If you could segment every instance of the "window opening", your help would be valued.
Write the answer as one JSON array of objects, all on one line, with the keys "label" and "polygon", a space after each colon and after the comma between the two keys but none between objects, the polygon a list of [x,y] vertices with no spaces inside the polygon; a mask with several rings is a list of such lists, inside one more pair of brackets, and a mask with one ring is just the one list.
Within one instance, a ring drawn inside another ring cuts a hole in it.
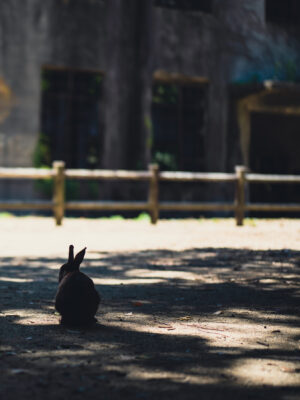
[{"label": "window opening", "polygon": [[[300,145],[300,137],[299,133],[300,115],[294,115],[278,114],[263,112],[251,112],[251,134],[250,157],[250,167],[252,171],[256,173],[275,174],[300,174],[300,160],[296,150]],[[300,202],[300,189],[297,185],[277,184],[250,184],[250,196],[251,202],[280,203],[295,203]]]},{"label": "window opening", "polygon": [[59,70],[47,68],[42,70],[42,98],[41,131],[42,135],[47,137],[49,144],[51,161],[56,160],[64,160],[68,168],[94,168],[99,165],[100,141],[101,134],[100,129],[100,104],[103,75],[100,73],[69,70]]},{"label": "window opening", "polygon": [[154,162],[158,162],[161,168],[167,170],[177,170],[198,171],[204,169],[204,146],[203,133],[206,98],[206,91],[205,87],[198,85],[189,85],[177,83],[156,83],[153,88],[152,111],[153,135],[152,158]]},{"label": "window opening", "polygon": [[300,0],[266,0],[266,21],[275,23],[280,24],[284,24],[289,25],[287,24],[299,25],[300,21]]}]

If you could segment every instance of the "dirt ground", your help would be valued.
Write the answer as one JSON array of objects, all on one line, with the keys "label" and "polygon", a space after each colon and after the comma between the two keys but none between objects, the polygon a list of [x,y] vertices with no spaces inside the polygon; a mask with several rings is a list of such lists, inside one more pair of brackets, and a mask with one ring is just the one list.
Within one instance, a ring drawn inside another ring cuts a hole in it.
[{"label": "dirt ground", "polygon": [[[245,227],[236,227],[233,220],[204,220],[160,221],[156,227],[145,221],[66,219],[62,227],[55,227],[52,218],[17,217],[0,218],[0,399],[7,399],[173,399],[272,399],[295,400],[300,398],[300,220],[247,220]],[[59,325],[59,316],[55,313],[53,301],[57,285],[58,268],[65,262],[68,246],[71,242],[78,251],[87,245],[87,254],[81,270],[92,277],[103,300],[97,313],[98,325],[88,330],[67,329]]]}]

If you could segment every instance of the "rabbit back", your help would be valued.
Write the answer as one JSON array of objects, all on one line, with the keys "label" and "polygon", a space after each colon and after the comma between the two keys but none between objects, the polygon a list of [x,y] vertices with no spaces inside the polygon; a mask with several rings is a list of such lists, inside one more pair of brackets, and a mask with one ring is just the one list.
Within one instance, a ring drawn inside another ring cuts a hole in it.
[{"label": "rabbit back", "polygon": [[97,311],[101,299],[95,288],[93,281],[85,274],[79,271],[73,271],[75,272],[68,273],[61,281],[59,285],[55,300],[55,307],[62,317],[62,323],[73,325],[86,325],[95,321],[94,317]]}]

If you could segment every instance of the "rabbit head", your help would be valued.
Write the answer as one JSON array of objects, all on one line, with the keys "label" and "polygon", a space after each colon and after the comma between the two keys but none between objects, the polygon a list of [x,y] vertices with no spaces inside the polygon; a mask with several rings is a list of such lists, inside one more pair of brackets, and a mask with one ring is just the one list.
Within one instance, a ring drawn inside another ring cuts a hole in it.
[{"label": "rabbit head", "polygon": [[59,284],[63,278],[69,273],[74,272],[79,270],[80,265],[83,260],[85,255],[86,247],[79,252],[77,254],[74,259],[74,246],[70,244],[69,249],[69,257],[67,263],[63,264],[60,269],[59,274]]}]

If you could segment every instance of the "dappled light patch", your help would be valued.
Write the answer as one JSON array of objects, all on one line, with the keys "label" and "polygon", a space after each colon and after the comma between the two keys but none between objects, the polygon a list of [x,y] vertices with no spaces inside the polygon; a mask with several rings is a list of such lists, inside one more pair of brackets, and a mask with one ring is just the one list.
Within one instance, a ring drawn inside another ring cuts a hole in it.
[{"label": "dappled light patch", "polygon": [[[0,318],[5,318],[9,321],[13,321],[14,324],[19,325],[29,325],[33,326],[37,325],[41,326],[50,325],[56,324],[58,320],[58,316],[54,315],[52,307],[46,306],[38,309],[34,308],[14,309],[8,309],[0,313]],[[30,302],[29,306],[38,305]]]},{"label": "dappled light patch", "polygon": [[300,358],[286,357],[280,357],[269,358],[267,356],[258,359],[248,358],[244,358],[235,362],[232,368],[232,375],[237,378],[238,382],[242,385],[253,386],[262,385],[279,386],[299,386],[300,370]]},{"label": "dappled light patch", "polygon": [[164,282],[164,280],[153,277],[154,278],[139,278],[131,279],[125,278],[121,279],[113,278],[94,278],[93,280],[96,285],[140,285],[138,284],[144,285],[148,285],[160,283]]},{"label": "dappled light patch", "polygon": [[168,269],[160,270],[161,269],[154,270],[150,270],[146,268],[144,269],[130,269],[127,273],[126,271],[126,276],[132,277],[135,276],[143,278],[161,278],[161,282],[162,281],[170,279],[189,280],[195,280],[199,276],[191,272],[186,271],[166,270]]},{"label": "dappled light patch", "polygon": [[164,383],[164,381],[175,383],[187,383],[197,385],[201,385],[206,384],[211,385],[215,384],[215,385],[219,384],[222,379],[217,375],[213,376],[209,375],[208,373],[203,371],[202,375],[198,370],[196,374],[187,375],[186,373],[176,373],[164,370],[155,371],[147,370],[143,371],[135,367],[130,373],[128,377],[130,379],[138,380],[143,381],[147,381],[151,380],[153,383],[157,382]]},{"label": "dappled light patch", "polygon": [[33,282],[33,279],[23,278],[6,277],[0,277],[0,281],[6,282],[10,282],[23,283]]},{"label": "dappled light patch", "polygon": [[[252,398],[276,398],[274,390],[300,390],[299,379],[300,322],[299,309],[299,266],[300,252],[292,250],[254,250],[210,247],[187,249],[183,251],[169,249],[117,252],[92,252],[82,266],[82,270],[92,277],[103,299],[97,314],[98,324],[90,329],[68,329],[59,325],[60,316],[55,314],[53,301],[57,287],[58,268],[65,260],[59,257],[8,257],[0,260],[0,362],[6,387],[14,394],[33,388],[42,393],[50,393],[55,382],[58,392],[66,398],[71,393],[83,393],[93,398],[101,390],[108,398],[113,390],[134,399],[139,392],[146,398],[169,398],[175,394],[181,398],[198,398],[200,390],[208,394],[208,398],[218,398],[219,393],[230,398],[232,393],[238,390],[241,398],[247,398],[250,389]],[[19,388],[14,387],[17,378]]]}]

